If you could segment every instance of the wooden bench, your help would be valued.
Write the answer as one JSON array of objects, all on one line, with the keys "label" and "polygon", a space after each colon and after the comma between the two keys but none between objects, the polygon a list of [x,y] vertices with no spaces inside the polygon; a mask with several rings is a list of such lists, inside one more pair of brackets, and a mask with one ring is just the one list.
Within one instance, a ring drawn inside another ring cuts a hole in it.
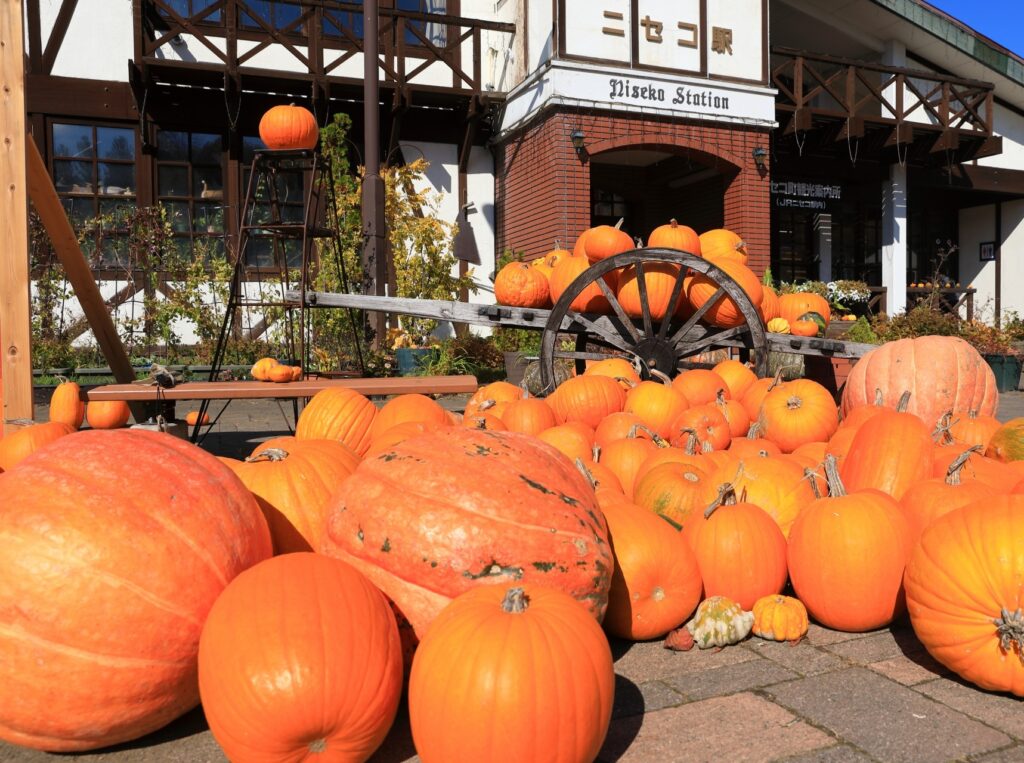
[{"label": "wooden bench", "polygon": [[470,375],[453,376],[418,376],[375,378],[331,379],[319,378],[278,384],[270,382],[251,381],[185,382],[169,388],[140,384],[108,384],[89,389],[84,393],[87,400],[158,401],[199,400],[282,399],[306,399],[327,388],[347,388],[368,396],[384,396],[415,393],[426,394],[449,394],[472,393],[478,389],[477,377]]}]

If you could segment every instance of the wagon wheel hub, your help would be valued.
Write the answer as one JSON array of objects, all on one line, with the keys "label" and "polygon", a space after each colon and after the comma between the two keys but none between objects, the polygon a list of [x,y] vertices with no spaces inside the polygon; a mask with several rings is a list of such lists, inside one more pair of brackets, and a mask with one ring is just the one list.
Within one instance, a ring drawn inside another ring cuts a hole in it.
[{"label": "wagon wheel hub", "polygon": [[667,340],[654,337],[643,340],[635,346],[634,352],[646,369],[658,371],[671,376],[675,373],[678,358],[676,347]]}]

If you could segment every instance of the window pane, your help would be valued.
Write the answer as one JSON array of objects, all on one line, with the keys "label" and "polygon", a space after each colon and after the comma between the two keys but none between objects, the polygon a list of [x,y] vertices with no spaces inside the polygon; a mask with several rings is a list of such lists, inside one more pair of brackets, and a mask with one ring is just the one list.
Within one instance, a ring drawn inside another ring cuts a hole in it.
[{"label": "window pane", "polygon": [[289,240],[287,238],[284,242],[284,252],[288,267],[293,268],[301,268],[301,254],[302,250],[301,241],[293,239]]},{"label": "window pane", "polygon": [[299,172],[286,172],[277,175],[277,193],[279,202],[300,202],[303,198],[303,175]]},{"label": "window pane", "polygon": [[194,226],[194,230],[198,232],[215,233],[219,233],[223,232],[223,209],[219,204],[205,203],[197,203],[195,207]]},{"label": "window pane", "polygon": [[[285,3],[275,3],[274,14],[274,24],[276,28],[282,28],[287,26],[299,18],[301,14],[301,10],[299,6]],[[299,25],[288,31],[295,32],[301,31],[301,25]]]},{"label": "window pane", "polygon": [[219,200],[223,198],[222,176],[220,168],[193,168],[193,180],[192,195],[199,198]]},{"label": "window pane", "polygon": [[120,212],[127,213],[131,211],[135,205],[134,199],[130,200],[113,200],[101,199],[99,203],[99,210],[101,215],[106,215]]},{"label": "window pane", "polygon": [[91,162],[55,160],[54,169],[55,184],[59,192],[66,193],[80,193],[91,194],[96,192],[92,181],[93,167]]},{"label": "window pane", "polygon": [[[271,2],[268,0],[250,0],[245,4],[253,13],[267,24],[272,26],[272,21]],[[254,17],[247,13],[242,13],[242,26],[250,28],[261,28]]]},{"label": "window pane", "polygon": [[53,124],[53,137],[54,155],[59,157],[80,158],[89,158],[94,156],[93,135],[92,128],[88,126],[61,124]]},{"label": "window pane", "polygon": [[97,127],[97,145],[99,158],[106,159],[135,160],[135,137],[134,130],[118,128]]},{"label": "window pane", "polygon": [[303,207],[300,205],[295,205],[289,204],[281,207],[280,211],[282,222],[303,222]]},{"label": "window pane", "polygon": [[[242,152],[242,159],[245,164],[251,164],[254,157],[255,151],[267,148],[259,137],[247,136],[243,137]],[[247,174],[243,177],[247,181]]]},{"label": "window pane", "polygon": [[131,195],[135,188],[135,165],[117,164],[109,164],[101,162],[98,165],[98,173],[100,189],[100,193],[111,195]]},{"label": "window pane", "polygon": [[188,202],[162,202],[173,231],[178,232],[189,232],[191,225],[190,223],[191,219]]},{"label": "window pane", "polygon": [[189,10],[189,4],[188,0],[165,0],[165,3],[178,14],[186,18],[190,15]]},{"label": "window pane", "polygon": [[188,134],[184,132],[168,131],[160,131],[158,141],[158,158],[163,160],[182,161],[188,161]]},{"label": "window pane", "polygon": [[204,164],[220,166],[222,157],[222,144],[221,135],[200,133],[192,133],[191,138],[192,143],[191,150],[191,159],[194,164]]},{"label": "window pane", "polygon": [[246,260],[249,265],[260,267],[268,267],[273,265],[273,247],[271,238],[253,236],[248,239],[246,247]]},{"label": "window pane", "polygon": [[77,228],[95,216],[94,199],[86,197],[61,197],[62,204],[73,226]]},{"label": "window pane", "polygon": [[188,196],[188,171],[186,167],[163,166],[158,166],[158,195],[163,196]]}]

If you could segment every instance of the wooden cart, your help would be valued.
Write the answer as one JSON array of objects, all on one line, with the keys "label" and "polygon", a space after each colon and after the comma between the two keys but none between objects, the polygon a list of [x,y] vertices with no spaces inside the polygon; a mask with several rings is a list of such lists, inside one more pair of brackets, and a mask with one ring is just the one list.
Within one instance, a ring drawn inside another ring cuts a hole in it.
[{"label": "wooden cart", "polygon": [[[540,371],[543,388],[549,393],[555,386],[555,363],[561,359],[573,360],[581,373],[586,362],[620,355],[634,363],[642,378],[671,379],[683,369],[694,366],[698,355],[717,349],[735,349],[742,358],[751,360],[759,377],[767,374],[769,350],[838,358],[858,358],[874,346],[829,339],[767,333],[757,309],[736,281],[708,260],[686,252],[662,248],[646,248],[615,255],[590,266],[568,287],[551,309],[522,308],[446,301],[317,292],[288,291],[285,299],[303,304],[307,308],[344,308],[392,313],[484,326],[541,330]],[[662,262],[680,266],[669,300],[670,309],[662,320],[651,316],[645,270]],[[704,274],[718,289],[701,308],[684,319],[675,316],[675,307],[681,299],[684,278],[689,273]],[[614,270],[631,266],[636,270],[641,310],[638,317],[629,317],[604,277]],[[708,309],[721,297],[732,298],[745,319],[740,326],[725,328],[710,327],[701,321]],[[571,308],[573,300],[595,283],[612,307],[609,314],[583,314]]]}]

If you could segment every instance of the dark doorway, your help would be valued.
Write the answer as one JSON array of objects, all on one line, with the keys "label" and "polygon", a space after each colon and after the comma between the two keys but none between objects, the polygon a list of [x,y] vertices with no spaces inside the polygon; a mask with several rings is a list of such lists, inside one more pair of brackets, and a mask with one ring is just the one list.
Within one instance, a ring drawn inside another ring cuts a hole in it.
[{"label": "dark doorway", "polygon": [[696,162],[692,157],[651,149],[622,149],[591,156],[591,225],[613,224],[624,218],[623,229],[645,242],[653,229],[673,219],[700,232],[724,226],[724,194],[727,181],[720,169]]},{"label": "dark doorway", "polygon": [[811,210],[801,209],[776,209],[773,214],[771,267],[774,280],[791,283],[818,279],[818,267],[815,248],[814,220],[817,213]]}]

